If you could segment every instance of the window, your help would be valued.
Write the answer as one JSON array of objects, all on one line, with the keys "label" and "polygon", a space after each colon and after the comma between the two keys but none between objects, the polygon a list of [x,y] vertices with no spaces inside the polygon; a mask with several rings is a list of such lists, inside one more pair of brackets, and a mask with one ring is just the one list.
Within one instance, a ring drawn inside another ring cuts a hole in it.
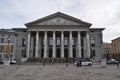
[{"label": "window", "polygon": [[95,50],[92,50],[91,53],[90,57],[92,58],[96,56]]},{"label": "window", "polygon": [[90,31],[93,33],[94,33],[94,31]]},{"label": "window", "polygon": [[72,40],[72,44],[74,47],[76,42],[74,37]]},{"label": "window", "polygon": [[24,38],[22,38],[22,47],[25,47],[26,43],[26,39]]},{"label": "window", "polygon": [[42,48],[44,45],[44,37],[43,39],[42,37],[41,42]]},{"label": "window", "polygon": [[92,55],[95,56],[96,56],[95,50],[92,50]]},{"label": "window", "polygon": [[0,52],[2,52],[3,48],[1,44],[0,47]]},{"label": "window", "polygon": [[91,42],[91,46],[94,47],[95,47],[95,38],[93,37],[92,36],[90,40]]},{"label": "window", "polygon": [[60,46],[60,37],[57,37],[57,46]]},{"label": "window", "polygon": [[68,44],[68,38],[66,36],[64,39],[64,45],[67,46]]},{"label": "window", "polygon": [[51,38],[49,38],[49,44],[51,47],[53,43],[53,39]]},{"label": "window", "polygon": [[26,32],[24,29],[23,32]]},{"label": "window", "polygon": [[25,50],[22,50],[21,54],[23,58],[26,58]]},{"label": "window", "polygon": [[1,38],[1,43],[5,42],[4,41],[4,38]]}]

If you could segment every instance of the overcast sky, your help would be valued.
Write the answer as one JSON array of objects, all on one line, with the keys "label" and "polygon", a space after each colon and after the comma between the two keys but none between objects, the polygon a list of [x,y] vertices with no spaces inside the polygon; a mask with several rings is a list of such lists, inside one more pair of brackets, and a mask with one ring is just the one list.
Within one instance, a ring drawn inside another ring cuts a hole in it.
[{"label": "overcast sky", "polygon": [[111,40],[120,36],[120,0],[0,0],[0,28],[6,28],[4,29],[11,28],[16,28],[20,27],[25,28],[24,24],[35,20],[51,14],[55,13],[59,11],[63,13],[67,14],[80,19],[87,22],[92,23],[92,29],[93,27],[98,28],[106,28],[103,32],[103,38],[104,42],[110,42]]}]

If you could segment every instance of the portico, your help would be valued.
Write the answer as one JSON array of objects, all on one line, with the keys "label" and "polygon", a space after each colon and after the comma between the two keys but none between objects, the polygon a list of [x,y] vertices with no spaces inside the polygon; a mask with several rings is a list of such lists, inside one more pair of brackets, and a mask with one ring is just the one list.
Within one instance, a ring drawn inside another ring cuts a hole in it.
[{"label": "portico", "polygon": [[[90,56],[90,54],[88,50],[90,50],[90,48],[88,44],[85,44],[89,42],[87,38],[89,36],[87,32],[88,31],[29,31],[28,34],[28,41],[27,45],[29,45],[27,49],[28,53],[27,57],[34,57],[38,58],[36,57],[43,58],[61,58],[59,57],[64,58],[83,58],[81,57],[89,58]],[[31,55],[30,53],[31,51]],[[82,38],[84,39],[81,39]],[[30,47],[31,46],[33,47]]]},{"label": "portico", "polygon": [[58,12],[58,13],[53,14],[35,21],[25,24],[26,25],[28,29],[27,44],[27,57],[38,58],[89,58],[90,56],[90,52],[89,33],[89,29],[91,25],[90,23],[84,22],[80,20],[70,16],[66,15],[62,13]]}]

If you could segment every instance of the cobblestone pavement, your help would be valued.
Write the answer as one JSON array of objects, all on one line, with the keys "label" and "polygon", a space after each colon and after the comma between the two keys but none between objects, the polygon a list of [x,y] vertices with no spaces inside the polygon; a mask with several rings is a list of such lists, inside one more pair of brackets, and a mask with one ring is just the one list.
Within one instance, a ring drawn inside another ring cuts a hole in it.
[{"label": "cobblestone pavement", "polygon": [[68,66],[67,68],[65,64],[48,64],[43,67],[43,65],[39,64],[29,64],[25,65],[14,65],[8,66],[0,65],[0,80],[120,80],[120,69],[118,69],[116,65],[107,65],[106,68],[102,68],[99,64],[91,66],[87,66],[77,67],[73,64],[68,64]]}]

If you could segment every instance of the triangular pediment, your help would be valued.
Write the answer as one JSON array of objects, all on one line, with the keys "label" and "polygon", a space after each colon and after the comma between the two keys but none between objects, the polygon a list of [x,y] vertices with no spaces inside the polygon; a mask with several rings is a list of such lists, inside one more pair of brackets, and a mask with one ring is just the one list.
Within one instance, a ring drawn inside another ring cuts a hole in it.
[{"label": "triangular pediment", "polygon": [[80,20],[80,19],[75,18],[65,14],[59,12],[54,14],[53,14],[45,17],[37,20],[35,21],[29,22],[31,23],[24,24],[28,27],[30,25],[89,25],[90,27],[91,24]]}]

